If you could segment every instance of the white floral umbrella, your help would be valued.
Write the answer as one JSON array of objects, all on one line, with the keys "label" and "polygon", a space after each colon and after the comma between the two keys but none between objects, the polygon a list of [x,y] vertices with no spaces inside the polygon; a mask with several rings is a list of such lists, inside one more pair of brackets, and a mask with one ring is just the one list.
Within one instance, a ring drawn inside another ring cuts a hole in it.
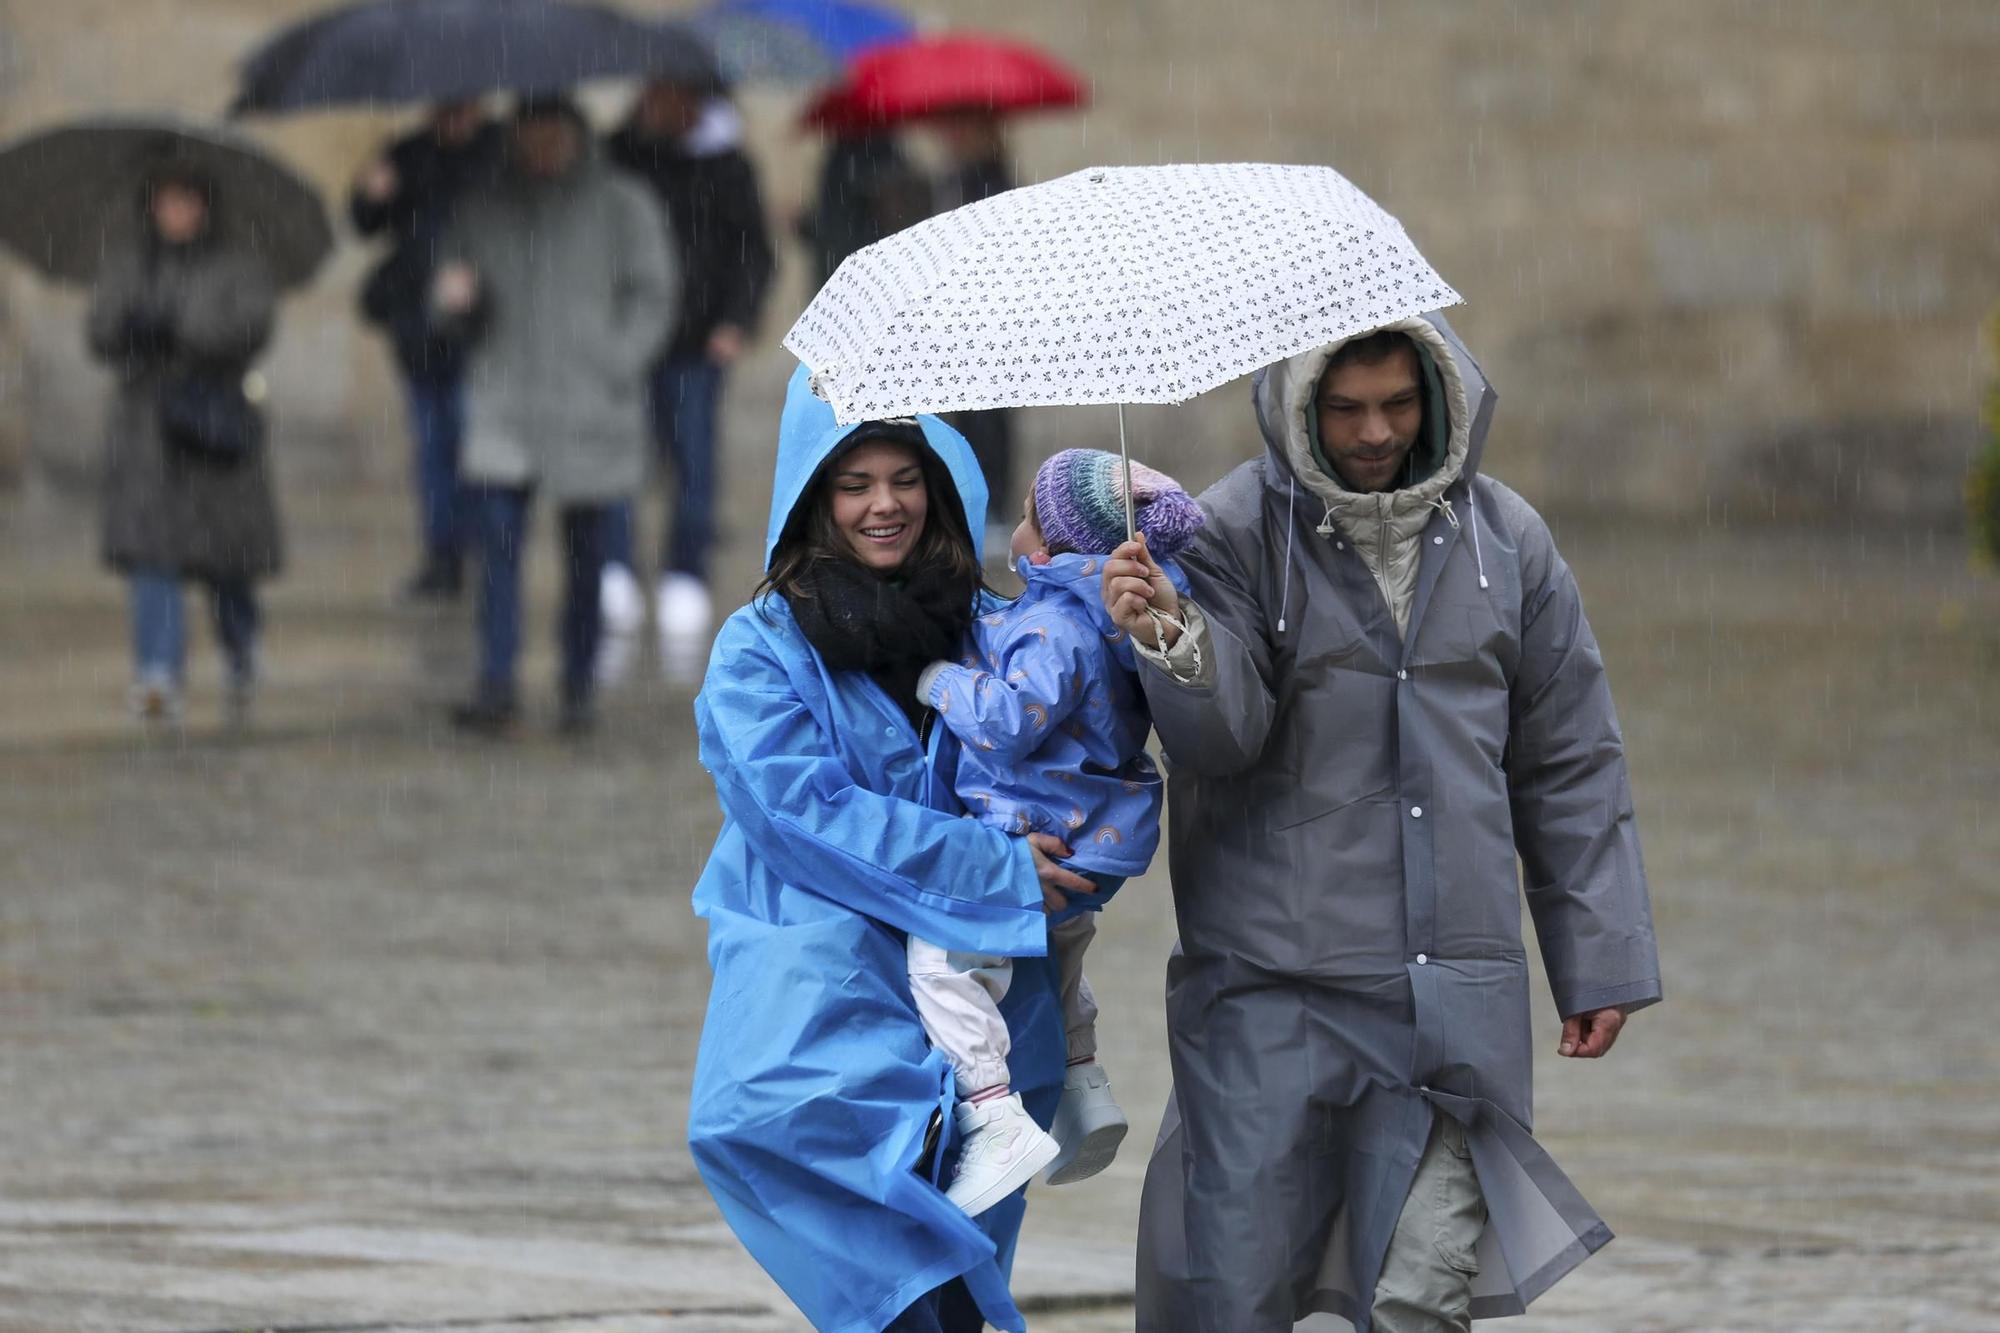
[{"label": "white floral umbrella", "polygon": [[851,256],[820,291],[785,338],[843,424],[911,413],[1010,406],[1176,403],[1298,352],[1401,318],[1455,304],[1461,299],[1424,260],[1395,219],[1331,167],[1260,164],[1094,168],[1000,194],[921,222]]},{"label": "white floral umbrella", "polygon": [[1125,403],[1176,403],[1306,349],[1461,301],[1414,247],[1398,221],[1332,168],[1271,163],[1094,168],[997,195],[924,221],[850,256],[820,291],[783,341],[813,372],[813,385],[843,424],[915,413],[1017,406],[1118,404],[1122,453]]}]

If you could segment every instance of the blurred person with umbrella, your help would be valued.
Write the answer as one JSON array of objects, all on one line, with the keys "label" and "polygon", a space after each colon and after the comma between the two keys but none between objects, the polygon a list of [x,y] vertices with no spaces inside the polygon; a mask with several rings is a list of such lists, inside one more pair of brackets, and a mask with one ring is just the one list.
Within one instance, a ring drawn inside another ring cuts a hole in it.
[{"label": "blurred person with umbrella", "polygon": [[646,463],[646,377],[676,320],[678,285],[669,222],[645,186],[602,160],[582,110],[565,95],[524,95],[514,111],[502,173],[490,184],[467,192],[442,238],[429,300],[437,331],[467,346],[466,434],[460,469],[480,553],[479,670],[475,696],[453,713],[457,726],[486,735],[506,731],[517,717],[516,669],[521,633],[522,564],[530,502],[540,492],[559,510],[566,591],[560,626],[562,730],[573,733],[589,730],[599,638],[602,567],[610,512],[639,493]]},{"label": "blurred person with umbrella", "polygon": [[102,545],[105,560],[128,579],[134,656],[133,712],[148,722],[178,717],[186,653],[183,584],[205,585],[225,663],[226,698],[232,721],[244,721],[258,677],[260,614],[254,585],[280,570],[283,538],[272,486],[260,382],[249,369],[272,335],[279,290],[308,280],[332,245],[325,212],[313,189],[246,140],[164,119],[107,118],[36,133],[0,151],[0,239],[49,275],[90,285],[87,344],[117,378],[106,437]]},{"label": "blurred person with umbrella", "polygon": [[[1015,179],[1001,115],[985,107],[966,107],[935,113],[926,122],[944,146],[948,165],[932,186],[936,210],[941,212],[986,199],[1014,188]],[[1014,451],[1013,412],[1007,408],[957,412],[947,418],[959,429],[973,449],[993,494],[1010,494]]]},{"label": "blurred person with umbrella", "polygon": [[462,346],[431,328],[425,309],[439,236],[449,223],[453,200],[469,185],[498,169],[500,132],[485,127],[477,101],[491,91],[560,88],[597,78],[650,77],[696,83],[713,77],[713,61],[702,41],[677,22],[646,23],[609,6],[578,0],[364,0],[323,11],[275,32],[243,61],[232,114],[278,114],[356,106],[425,102],[434,105],[429,129],[398,143],[360,174],[354,191],[354,219],[363,234],[389,230],[398,244],[371,276],[363,293],[363,312],[391,335],[408,391],[426,558],[406,590],[415,597],[456,595],[471,520],[455,471],[465,429]]},{"label": "blurred person with umbrella", "polygon": [[842,422],[926,408],[1181,401],[1251,370],[1264,451],[1201,498],[1208,520],[1181,560],[1193,593],[1182,601],[1139,541],[1105,562],[1103,601],[1140,653],[1142,682],[1170,763],[1168,829],[1180,948],[1169,964],[1168,1027],[1176,1088],[1142,1198],[1136,1319],[1148,1333],[1275,1333],[1320,1310],[1382,1333],[1466,1328],[1469,1317],[1516,1313],[1611,1238],[1609,1230],[1532,1135],[1531,1038],[1516,856],[1562,1025],[1558,1054],[1587,1059],[1607,1053],[1630,1012],[1660,999],[1659,967],[1615,709],[1573,578],[1531,506],[1479,470],[1495,395],[1438,310],[1459,301],[1388,214],[1331,168],[1211,164],[1089,170],[956,209],[858,255],[816,298],[786,339]]},{"label": "blurred person with umbrella", "polygon": [[435,104],[423,127],[392,142],[359,172],[350,193],[350,214],[357,231],[364,236],[388,235],[391,249],[366,278],[359,301],[362,314],[387,335],[402,379],[414,446],[413,481],[418,505],[424,559],[404,590],[410,598],[454,598],[460,593],[465,537],[457,468],[464,425],[461,349],[433,335],[426,300],[438,239],[449,222],[458,195],[497,169],[502,135],[477,98]]},{"label": "blurred person with umbrella", "polygon": [[793,229],[808,251],[816,286],[823,286],[851,254],[924,219],[932,212],[931,187],[890,128],[822,123],[827,143],[817,176],[813,200],[799,213]]},{"label": "blurred person with umbrella", "polygon": [[[743,149],[741,116],[717,79],[696,83],[656,79],[643,89],[624,125],[606,141],[608,159],[648,182],[665,210],[681,277],[678,326],[649,374],[653,435],[662,461],[671,468],[667,525],[662,542],[655,610],[663,670],[671,680],[699,679],[712,621],[708,563],[715,538],[719,409],[727,373],[756,329],[774,265],[755,167]],[[644,613],[634,549],[634,504],[615,506],[607,541],[604,595],[605,639],[599,675],[609,681],[622,675]]]},{"label": "blurred person with umbrella", "polygon": [[[931,186],[931,212],[946,212],[1012,190],[1015,180],[1005,134],[1005,117],[1026,112],[1078,108],[1088,104],[1088,88],[1080,76],[1046,53],[1019,42],[960,32],[913,39],[873,48],[857,57],[843,82],[821,94],[806,113],[809,122],[832,128],[876,128],[913,123],[929,128],[943,145],[948,165]],[[1006,408],[953,413],[949,419],[969,439],[994,494],[1012,494],[1013,422]]]}]

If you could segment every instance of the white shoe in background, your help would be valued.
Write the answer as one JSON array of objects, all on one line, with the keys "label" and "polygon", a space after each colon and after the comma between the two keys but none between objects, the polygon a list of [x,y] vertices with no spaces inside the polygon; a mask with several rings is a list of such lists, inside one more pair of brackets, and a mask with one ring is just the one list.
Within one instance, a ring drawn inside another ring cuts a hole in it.
[{"label": "white shoe in background", "polygon": [[960,1102],[954,1110],[962,1144],[957,1166],[946,1192],[947,1198],[969,1216],[976,1216],[997,1204],[1023,1186],[1056,1156],[1060,1146],[1026,1112],[1018,1093],[980,1103]]},{"label": "white shoe in background", "polygon": [[713,613],[711,596],[703,580],[683,573],[669,573],[659,581],[655,608],[662,676],[671,684],[690,684],[699,682],[705,672],[712,640]]},{"label": "white shoe in background", "polygon": [[641,585],[632,570],[623,564],[607,563],[603,569],[600,587],[600,607],[601,629],[595,672],[599,685],[616,686],[628,678],[637,660],[641,633],[645,619],[645,601]]},{"label": "white shoe in background", "polygon": [[178,685],[171,675],[152,672],[142,672],[129,688],[127,698],[128,711],[134,719],[143,723],[177,723],[181,716],[181,699]]},{"label": "white shoe in background", "polygon": [[1095,1060],[1069,1067],[1065,1074],[1063,1092],[1050,1129],[1062,1149],[1052,1162],[1044,1182],[1052,1186],[1084,1180],[1102,1171],[1112,1162],[1129,1127],[1128,1119],[1112,1095],[1108,1075]]}]

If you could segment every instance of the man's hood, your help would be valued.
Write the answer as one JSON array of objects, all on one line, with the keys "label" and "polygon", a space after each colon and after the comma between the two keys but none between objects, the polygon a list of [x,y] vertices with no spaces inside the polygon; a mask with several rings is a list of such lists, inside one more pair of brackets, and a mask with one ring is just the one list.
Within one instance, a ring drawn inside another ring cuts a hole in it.
[{"label": "man's hood", "polygon": [[1345,343],[1385,330],[1406,333],[1425,352],[1439,377],[1449,426],[1443,463],[1429,476],[1406,488],[1428,504],[1460,477],[1470,479],[1477,472],[1497,395],[1474,359],[1440,313],[1428,315],[1399,320],[1321,346],[1259,370],[1253,380],[1253,398],[1259,425],[1274,465],[1269,477],[1274,487],[1287,488],[1295,477],[1300,487],[1330,505],[1345,503],[1353,494],[1315,463],[1312,418],[1316,389],[1328,363]]},{"label": "man's hood", "polygon": [[[811,372],[801,364],[789,380],[781,421],[765,552],[765,567],[769,569],[777,544],[822,464],[849,438],[868,424],[838,425],[832,407],[811,389]],[[970,446],[959,432],[932,414],[919,414],[915,419],[932,454],[944,465],[955,487],[976,555],[980,555],[986,526],[987,488]]]}]

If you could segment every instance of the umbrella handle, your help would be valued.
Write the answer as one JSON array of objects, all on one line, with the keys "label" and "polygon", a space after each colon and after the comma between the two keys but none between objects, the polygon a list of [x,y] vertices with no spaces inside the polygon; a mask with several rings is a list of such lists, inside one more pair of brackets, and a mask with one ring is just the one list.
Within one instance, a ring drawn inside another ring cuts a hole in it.
[{"label": "umbrella handle", "polygon": [[1136,530],[1131,465],[1127,443],[1124,409],[1122,402],[1117,407],[1119,427],[1120,455],[1123,472],[1124,505],[1128,541],[1136,540]]}]

